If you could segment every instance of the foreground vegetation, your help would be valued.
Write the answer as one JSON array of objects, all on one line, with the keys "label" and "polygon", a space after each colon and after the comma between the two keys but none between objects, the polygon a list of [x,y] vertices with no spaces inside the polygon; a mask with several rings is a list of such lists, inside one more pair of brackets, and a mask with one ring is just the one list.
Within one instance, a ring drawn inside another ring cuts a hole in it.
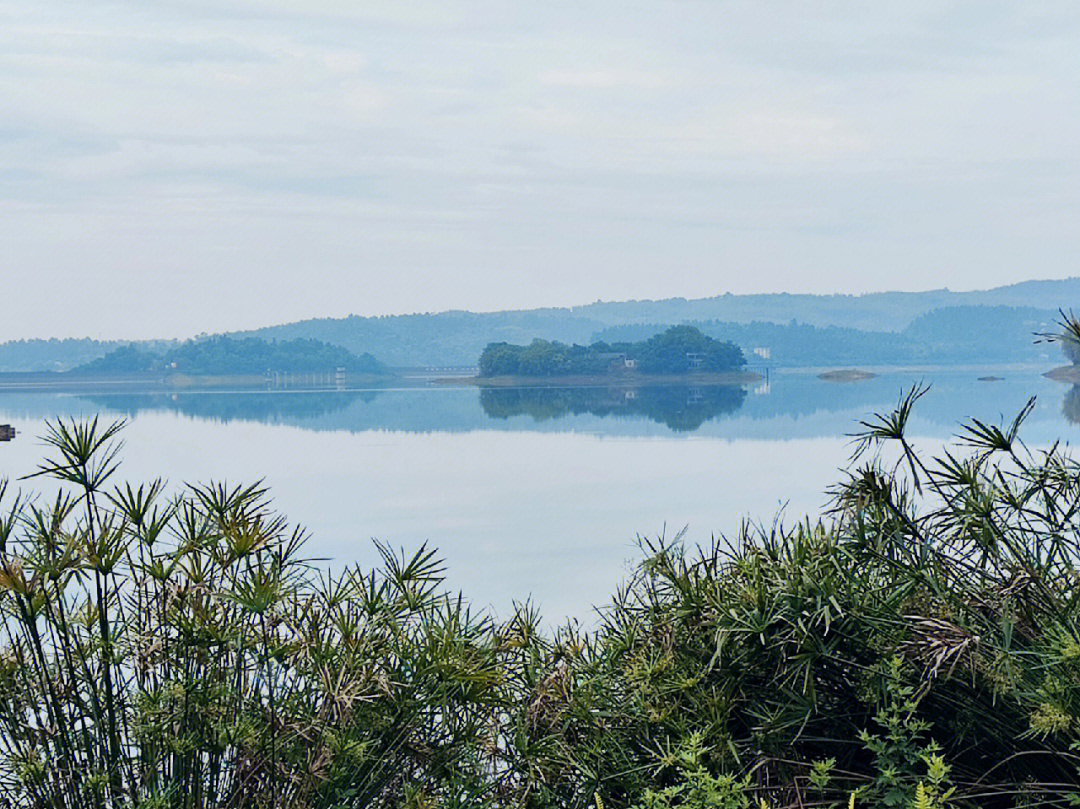
[{"label": "foreground vegetation", "polygon": [[20,500],[8,486],[0,526],[0,807],[633,807],[1000,807],[1076,805],[1080,791],[1080,537],[1080,466],[1058,447],[1030,451],[1019,439],[1023,413],[1006,428],[971,422],[955,446],[930,460],[913,448],[905,427],[922,390],[912,390],[894,412],[864,423],[857,462],[822,521],[747,530],[734,540],[692,550],[675,543],[644,544],[645,558],[590,631],[571,624],[550,633],[527,604],[500,622],[442,593],[439,562],[429,549],[405,557],[383,548],[383,568],[322,574],[303,558],[304,535],[275,513],[261,487],[191,486],[170,495],[160,480],[137,486],[117,482],[118,425],[56,422],[47,431],[48,457],[37,474],[67,490],[54,500]]}]

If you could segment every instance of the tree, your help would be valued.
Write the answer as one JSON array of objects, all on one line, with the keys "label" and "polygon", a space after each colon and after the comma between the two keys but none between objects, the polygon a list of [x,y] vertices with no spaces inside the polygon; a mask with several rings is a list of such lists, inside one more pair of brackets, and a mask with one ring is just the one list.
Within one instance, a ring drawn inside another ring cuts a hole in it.
[{"label": "tree", "polygon": [[739,369],[745,365],[745,359],[740,349],[733,344],[712,339],[693,326],[674,326],[652,337],[627,354],[635,356],[643,373],[666,374],[684,373],[691,370],[690,355],[694,355],[699,362],[694,367],[704,371],[723,372]]}]

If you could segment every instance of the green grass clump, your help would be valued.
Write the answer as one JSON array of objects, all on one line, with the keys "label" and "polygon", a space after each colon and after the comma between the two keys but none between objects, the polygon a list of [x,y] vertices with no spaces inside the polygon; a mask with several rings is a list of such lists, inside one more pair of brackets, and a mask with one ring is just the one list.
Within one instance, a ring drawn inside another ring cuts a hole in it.
[{"label": "green grass clump", "polygon": [[517,807],[541,809],[751,809],[819,806],[929,809],[1077,805],[1080,779],[1080,467],[1060,446],[1031,450],[1019,440],[1023,415],[1003,427],[973,421],[934,459],[919,453],[908,436],[908,421],[923,389],[914,389],[892,413],[866,421],[857,438],[858,461],[833,493],[833,508],[818,521],[743,530],[737,538],[691,549],[677,541],[644,543],[645,558],[588,632],[573,624],[548,632],[528,605],[504,621],[470,613],[463,600],[443,594],[440,563],[426,548],[409,558],[384,549],[382,569],[324,575],[302,558],[304,535],[275,514],[262,487],[190,486],[168,496],[164,484],[115,485],[118,426],[58,422],[46,435],[52,456],[37,474],[59,479],[68,492],[45,504],[8,498],[0,523],[0,807],[327,807]]}]

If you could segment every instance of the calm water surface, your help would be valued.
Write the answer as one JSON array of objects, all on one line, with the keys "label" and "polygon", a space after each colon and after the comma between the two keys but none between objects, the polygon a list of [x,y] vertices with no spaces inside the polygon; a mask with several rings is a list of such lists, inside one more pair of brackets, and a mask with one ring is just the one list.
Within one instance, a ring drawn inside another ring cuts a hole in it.
[{"label": "calm water surface", "polygon": [[[372,538],[412,550],[426,541],[438,547],[448,566],[448,582],[476,604],[505,615],[513,602],[531,596],[552,622],[571,615],[589,619],[591,605],[603,604],[638,554],[635,537],[685,532],[691,543],[734,532],[742,520],[769,522],[781,511],[791,521],[826,504],[826,490],[847,466],[856,420],[894,405],[901,389],[921,379],[932,385],[916,414],[914,432],[928,449],[942,444],[968,415],[995,421],[1014,414],[1032,394],[1039,400],[1023,435],[1032,444],[1080,440],[1080,389],[1045,380],[1041,368],[936,372],[889,372],[859,383],[826,383],[807,373],[773,373],[767,385],[719,389],[684,387],[633,391],[603,389],[538,391],[429,387],[359,391],[266,391],[135,394],[0,392],[0,423],[12,423],[21,435],[0,446],[0,478],[31,473],[40,459],[43,420],[57,415],[127,417],[123,476],[135,481],[165,475],[172,481],[267,481],[278,507],[312,532],[311,552],[333,564],[376,561]],[[1002,381],[977,381],[992,373]]]}]

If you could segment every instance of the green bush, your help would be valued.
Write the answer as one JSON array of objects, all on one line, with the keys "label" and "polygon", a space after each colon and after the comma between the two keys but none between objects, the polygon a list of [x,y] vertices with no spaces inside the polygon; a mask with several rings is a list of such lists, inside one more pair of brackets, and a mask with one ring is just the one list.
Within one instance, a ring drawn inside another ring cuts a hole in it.
[{"label": "green bush", "polygon": [[[776,806],[798,806],[809,791],[827,803],[846,804],[852,794],[871,805],[906,806],[929,800],[956,806],[1011,806],[1020,793],[1045,805],[1066,805],[1080,783],[1074,751],[1080,707],[1080,576],[1076,522],[1080,507],[1080,468],[1057,447],[1028,451],[1017,437],[1022,416],[1006,429],[975,422],[964,428],[957,446],[931,461],[911,448],[905,426],[921,389],[904,398],[896,412],[865,423],[861,445],[864,461],[835,492],[834,508],[821,523],[743,532],[738,541],[689,552],[678,545],[652,545],[647,559],[613,605],[574,670],[568,698],[544,743],[561,750],[541,778],[562,801],[572,792],[579,806],[597,788],[612,806],[685,782],[685,768],[676,753],[693,738],[701,747],[700,766],[713,775],[752,776],[754,796]],[[898,449],[886,464],[888,444]]]}]

